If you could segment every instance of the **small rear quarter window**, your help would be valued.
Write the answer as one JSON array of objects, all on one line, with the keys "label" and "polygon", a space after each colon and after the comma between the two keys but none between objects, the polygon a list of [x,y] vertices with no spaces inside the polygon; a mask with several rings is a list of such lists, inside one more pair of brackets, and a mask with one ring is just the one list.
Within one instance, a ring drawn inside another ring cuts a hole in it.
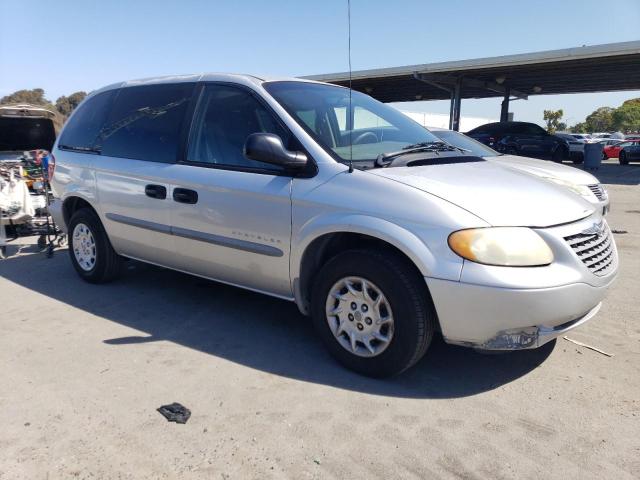
[{"label": "small rear quarter window", "polygon": [[82,149],[92,149],[99,133],[103,127],[116,92],[115,90],[110,90],[90,97],[79,106],[77,110],[68,121],[62,132],[59,142],[59,148]]}]

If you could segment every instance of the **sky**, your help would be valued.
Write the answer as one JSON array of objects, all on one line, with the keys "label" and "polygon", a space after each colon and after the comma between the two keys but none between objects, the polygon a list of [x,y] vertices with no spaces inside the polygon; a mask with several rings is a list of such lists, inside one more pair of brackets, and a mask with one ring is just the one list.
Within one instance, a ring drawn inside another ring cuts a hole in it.
[{"label": "sky", "polygon": [[[275,76],[295,76],[346,71],[348,67],[347,42],[347,0],[296,1],[154,0],[0,0],[0,97],[24,88],[43,88],[50,100],[81,90],[89,91],[117,81],[169,74],[209,72],[228,72]],[[351,58],[353,70],[467,59],[634,40],[640,39],[640,0],[538,0],[534,2],[510,0],[352,0]],[[618,106],[626,99],[640,97],[640,91],[572,95],[542,95],[510,103],[516,119],[542,123],[543,109],[564,109],[564,120],[573,125],[600,106]],[[499,118],[500,99],[463,100],[462,115]],[[448,102],[412,102],[403,109],[448,114]]]}]

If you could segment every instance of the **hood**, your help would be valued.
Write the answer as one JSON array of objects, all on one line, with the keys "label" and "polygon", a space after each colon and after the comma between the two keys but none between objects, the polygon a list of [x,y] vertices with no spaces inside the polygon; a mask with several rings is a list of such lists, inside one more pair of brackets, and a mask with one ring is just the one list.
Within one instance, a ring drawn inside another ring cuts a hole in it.
[{"label": "hood", "polygon": [[500,155],[502,156],[486,157],[485,159],[491,162],[497,163],[505,167],[514,169],[526,172],[530,174],[542,177],[553,177],[579,185],[599,184],[599,180],[591,174],[573,167],[549,161],[532,158],[513,155]]},{"label": "hood", "polygon": [[372,169],[366,172],[405,184],[446,200],[474,214],[494,226],[516,226],[545,227],[575,221],[591,214],[594,210],[590,204],[565,188],[497,163],[485,161],[478,162],[441,164],[408,167],[396,167]]},{"label": "hood", "polygon": [[50,151],[55,141],[55,128],[52,120],[48,118],[29,116],[0,116],[0,151],[25,151],[38,149],[42,149]]}]

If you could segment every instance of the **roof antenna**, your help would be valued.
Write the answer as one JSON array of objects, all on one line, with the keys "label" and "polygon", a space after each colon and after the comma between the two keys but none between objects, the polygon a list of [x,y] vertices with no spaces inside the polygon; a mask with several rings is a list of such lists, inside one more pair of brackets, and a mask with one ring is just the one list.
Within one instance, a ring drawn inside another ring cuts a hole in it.
[{"label": "roof antenna", "polygon": [[349,127],[350,156],[349,161],[349,173],[353,173],[353,143],[352,138],[354,118],[352,107],[352,77],[351,54],[351,1],[347,0],[348,6],[348,54],[349,76],[349,105],[347,123]]}]

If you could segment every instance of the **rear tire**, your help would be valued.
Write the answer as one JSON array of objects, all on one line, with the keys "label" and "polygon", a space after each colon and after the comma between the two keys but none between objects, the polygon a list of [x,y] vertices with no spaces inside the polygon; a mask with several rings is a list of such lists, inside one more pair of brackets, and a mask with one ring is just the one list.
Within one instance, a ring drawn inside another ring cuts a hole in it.
[{"label": "rear tire", "polygon": [[[366,376],[381,378],[399,374],[413,365],[424,356],[436,330],[436,315],[423,278],[409,261],[393,252],[370,249],[344,251],[328,261],[317,275],[313,287],[311,299],[311,313],[315,328],[329,352],[344,366]],[[362,292],[363,283],[358,280],[366,280],[367,295]],[[352,288],[346,287],[345,280]]]},{"label": "rear tire", "polygon": [[99,218],[93,210],[84,207],[73,214],[69,223],[69,233],[68,238],[70,259],[79,276],[89,283],[105,283],[113,280],[118,277],[121,271],[122,259],[114,250]]},{"label": "rear tire", "polygon": [[623,149],[619,154],[619,163],[622,165],[628,165],[629,161],[627,158],[627,155],[625,151]]},{"label": "rear tire", "polygon": [[553,152],[552,157],[552,161],[556,162],[557,163],[562,163],[562,162],[566,155],[564,149],[561,147],[559,147]]}]

